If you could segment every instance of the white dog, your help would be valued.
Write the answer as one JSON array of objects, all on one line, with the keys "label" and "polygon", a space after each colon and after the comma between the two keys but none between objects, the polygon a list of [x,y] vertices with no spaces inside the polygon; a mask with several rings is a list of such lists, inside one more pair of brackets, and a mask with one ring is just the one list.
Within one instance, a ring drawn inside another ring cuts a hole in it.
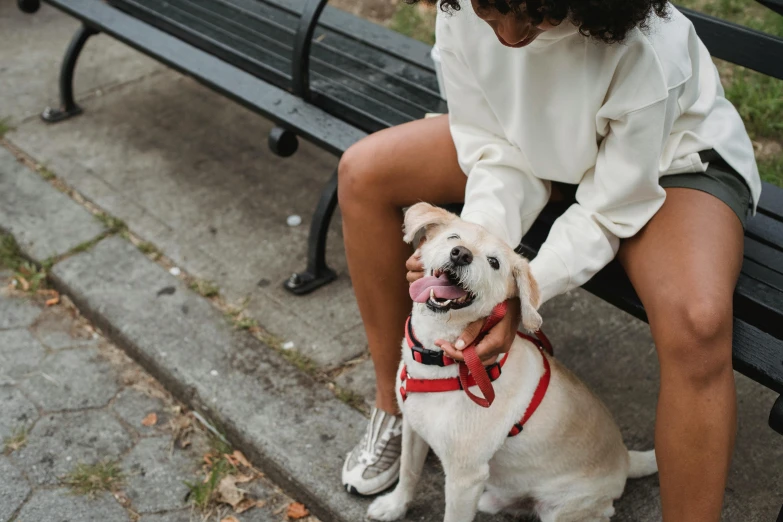
[{"label": "white dog", "polygon": [[[429,447],[439,456],[445,472],[446,522],[473,521],[477,510],[493,514],[503,511],[535,514],[544,522],[579,522],[608,521],[614,513],[613,501],[621,496],[627,479],[656,473],[655,452],[628,452],[610,413],[595,395],[569,371],[527,339],[518,336],[503,361],[502,372],[493,383],[496,400],[488,409],[477,405],[462,390],[412,393],[404,387],[415,381],[443,379],[437,383],[455,382],[459,365],[426,365],[414,360],[409,342],[403,340],[403,358],[397,396],[403,415],[403,440],[400,479],[394,491],[373,501],[367,515],[376,520],[395,520],[402,517],[411,502]],[[439,338],[453,343],[469,323],[491,314],[495,306],[516,295],[521,299],[522,323],[527,330],[536,331],[540,325],[538,289],[526,261],[505,244],[478,225],[467,223],[446,211],[421,202],[408,210],[405,217],[405,240],[410,243],[421,230],[428,240],[420,248],[426,277],[411,286],[414,303],[410,327],[423,348],[440,351],[433,343]],[[532,401],[539,403],[521,432],[511,437],[510,431],[525,415]]]}]

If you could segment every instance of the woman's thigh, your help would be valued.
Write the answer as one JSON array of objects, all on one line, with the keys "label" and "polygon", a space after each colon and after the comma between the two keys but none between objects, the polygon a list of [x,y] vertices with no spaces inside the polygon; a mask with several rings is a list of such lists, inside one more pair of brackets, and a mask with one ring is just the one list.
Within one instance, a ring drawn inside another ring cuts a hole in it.
[{"label": "woman's thigh", "polygon": [[743,229],[735,213],[723,202],[711,195],[697,190],[682,188],[667,189],[667,197],[663,206],[638,234],[622,243],[618,256],[646,310],[664,368],[666,355],[660,353],[662,344],[673,346],[689,341],[686,336],[696,336],[705,341],[712,337],[731,335],[732,302],[734,289],[741,267],[743,255]]},{"label": "woman's thigh", "polygon": [[355,144],[341,158],[339,170],[339,188],[341,205],[357,202],[381,202],[401,207],[408,206],[420,201],[436,204],[458,203],[464,200],[466,177],[458,164],[456,151],[449,128],[448,116],[440,116],[403,124],[375,133]]}]

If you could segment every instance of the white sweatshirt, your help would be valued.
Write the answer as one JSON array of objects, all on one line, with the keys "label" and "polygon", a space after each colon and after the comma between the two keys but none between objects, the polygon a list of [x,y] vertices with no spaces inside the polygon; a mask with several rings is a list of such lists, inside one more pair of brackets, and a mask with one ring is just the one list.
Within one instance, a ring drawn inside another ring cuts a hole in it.
[{"label": "white sweatshirt", "polygon": [[545,300],[585,283],[616,256],[620,239],[635,235],[664,203],[665,195],[658,178],[670,174],[706,171],[697,152],[713,148],[747,181],[755,205],[762,190],[751,143],[736,109],[725,99],[716,68],[689,20],[672,7],[670,20],[653,19],[647,35],[635,28],[622,44],[607,45],[582,36],[568,21],[542,34],[524,49],[508,48],[499,43],[492,29],[466,5],[459,13],[438,15],[436,34],[449,110],[451,131],[462,170],[468,175],[462,218],[482,225],[515,247],[549,200],[551,181],[579,184],[575,203],[554,224],[537,257],[530,264]]}]

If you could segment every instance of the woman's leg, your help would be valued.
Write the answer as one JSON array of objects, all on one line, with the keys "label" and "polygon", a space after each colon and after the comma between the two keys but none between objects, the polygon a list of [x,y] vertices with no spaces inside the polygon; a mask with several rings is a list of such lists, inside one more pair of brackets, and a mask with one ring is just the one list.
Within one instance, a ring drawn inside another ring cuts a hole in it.
[{"label": "woman's leg", "polygon": [[357,143],[344,154],[339,165],[339,202],[342,215],[345,247],[351,277],[367,336],[376,374],[376,407],[389,413],[398,413],[394,385],[401,354],[400,348],[405,319],[412,307],[407,285],[405,263],[412,249],[402,241],[402,208],[420,201],[443,204],[463,201],[466,179],[458,164],[454,145],[449,130],[447,117],[442,116],[406,124],[376,133]]},{"label": "woman's leg", "polygon": [[713,522],[719,520],[734,442],[736,418],[736,397],[731,355],[732,351],[733,292],[742,263],[743,231],[739,220],[726,204],[706,193],[684,188],[667,189],[667,198],[661,209],[640,233],[621,245],[619,256],[647,312],[660,363],[660,392],[656,417],[655,443],[659,467],[664,522]]}]

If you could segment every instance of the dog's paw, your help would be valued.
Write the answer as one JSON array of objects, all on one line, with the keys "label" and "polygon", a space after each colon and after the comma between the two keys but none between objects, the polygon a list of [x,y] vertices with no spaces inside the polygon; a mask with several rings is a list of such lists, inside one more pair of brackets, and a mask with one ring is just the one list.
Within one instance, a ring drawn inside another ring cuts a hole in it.
[{"label": "dog's paw", "polygon": [[408,505],[393,492],[375,499],[370,505],[367,512],[368,519],[380,521],[391,521],[400,519],[405,515]]}]

